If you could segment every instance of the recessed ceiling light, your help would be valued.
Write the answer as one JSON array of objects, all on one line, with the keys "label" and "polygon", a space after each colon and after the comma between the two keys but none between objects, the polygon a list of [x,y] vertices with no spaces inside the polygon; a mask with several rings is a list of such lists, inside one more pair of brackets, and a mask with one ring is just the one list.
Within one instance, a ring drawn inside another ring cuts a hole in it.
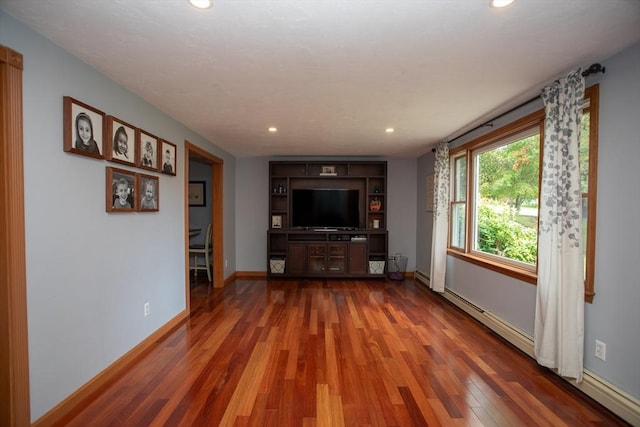
[{"label": "recessed ceiling light", "polygon": [[191,5],[199,9],[206,9],[211,8],[213,4],[213,0],[188,0]]},{"label": "recessed ceiling light", "polygon": [[508,6],[514,2],[516,0],[490,0],[490,6],[496,8],[502,8]]},{"label": "recessed ceiling light", "polygon": [[392,133],[394,132],[394,128],[386,128],[385,131],[387,133]]},{"label": "recessed ceiling light", "polygon": [[268,131],[273,133],[277,132],[277,128],[275,127],[270,127],[269,126]]}]

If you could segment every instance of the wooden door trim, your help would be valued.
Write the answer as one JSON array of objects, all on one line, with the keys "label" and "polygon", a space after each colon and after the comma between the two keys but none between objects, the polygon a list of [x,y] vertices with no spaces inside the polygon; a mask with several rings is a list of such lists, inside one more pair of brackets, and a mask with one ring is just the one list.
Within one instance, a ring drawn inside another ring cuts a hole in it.
[{"label": "wooden door trim", "polygon": [[30,407],[28,337],[26,288],[26,265],[25,242],[23,133],[22,81],[23,55],[0,44],[0,130],[0,203],[0,235],[4,236],[0,241],[0,425],[11,426],[23,426],[30,425]]},{"label": "wooden door trim", "polygon": [[188,248],[189,244],[188,233],[188,222],[189,208],[188,204],[189,160],[189,154],[194,153],[210,162],[212,167],[212,183],[211,187],[212,213],[212,221],[211,219],[213,234],[212,238],[213,254],[213,260],[212,264],[213,272],[213,287],[220,288],[224,287],[224,263],[223,240],[223,173],[224,161],[220,158],[193,144],[185,140],[185,199],[184,203],[185,207],[185,262],[186,268],[185,277],[185,281],[187,288],[187,307],[189,307],[189,267],[189,259]]}]

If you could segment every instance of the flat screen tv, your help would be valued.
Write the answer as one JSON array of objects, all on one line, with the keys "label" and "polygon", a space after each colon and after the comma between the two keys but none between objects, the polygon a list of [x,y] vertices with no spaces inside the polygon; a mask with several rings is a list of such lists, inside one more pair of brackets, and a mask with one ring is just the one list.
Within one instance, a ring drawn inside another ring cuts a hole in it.
[{"label": "flat screen tv", "polygon": [[353,228],[359,228],[359,190],[355,189],[293,189],[291,196],[291,226],[299,228],[338,228],[342,229]]}]

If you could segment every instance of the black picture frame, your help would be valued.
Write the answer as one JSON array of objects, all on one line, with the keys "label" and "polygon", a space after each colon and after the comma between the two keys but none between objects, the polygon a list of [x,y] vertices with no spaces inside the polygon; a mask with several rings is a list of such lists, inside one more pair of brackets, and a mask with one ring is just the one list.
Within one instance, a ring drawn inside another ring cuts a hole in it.
[{"label": "black picture frame", "polygon": [[202,207],[206,206],[206,181],[189,181],[188,195],[189,205],[191,207]]}]

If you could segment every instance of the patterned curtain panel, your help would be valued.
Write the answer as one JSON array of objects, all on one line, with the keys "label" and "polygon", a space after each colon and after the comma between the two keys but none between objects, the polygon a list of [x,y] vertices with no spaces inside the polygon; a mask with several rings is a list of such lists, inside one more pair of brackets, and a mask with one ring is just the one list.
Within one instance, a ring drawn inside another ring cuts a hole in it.
[{"label": "patterned curtain panel", "polygon": [[556,370],[560,375],[582,381],[584,342],[584,283],[582,249],[582,218],[579,155],[580,125],[582,116],[584,92],[584,80],[579,69],[542,90],[542,97],[546,111],[540,202],[537,297],[535,314],[534,337],[535,356],[539,364]]},{"label": "patterned curtain panel", "polygon": [[434,192],[433,231],[431,257],[430,284],[431,289],[438,292],[444,292],[445,283],[449,220],[449,198],[450,192],[449,151],[447,142],[441,142],[436,146],[434,180]]}]

